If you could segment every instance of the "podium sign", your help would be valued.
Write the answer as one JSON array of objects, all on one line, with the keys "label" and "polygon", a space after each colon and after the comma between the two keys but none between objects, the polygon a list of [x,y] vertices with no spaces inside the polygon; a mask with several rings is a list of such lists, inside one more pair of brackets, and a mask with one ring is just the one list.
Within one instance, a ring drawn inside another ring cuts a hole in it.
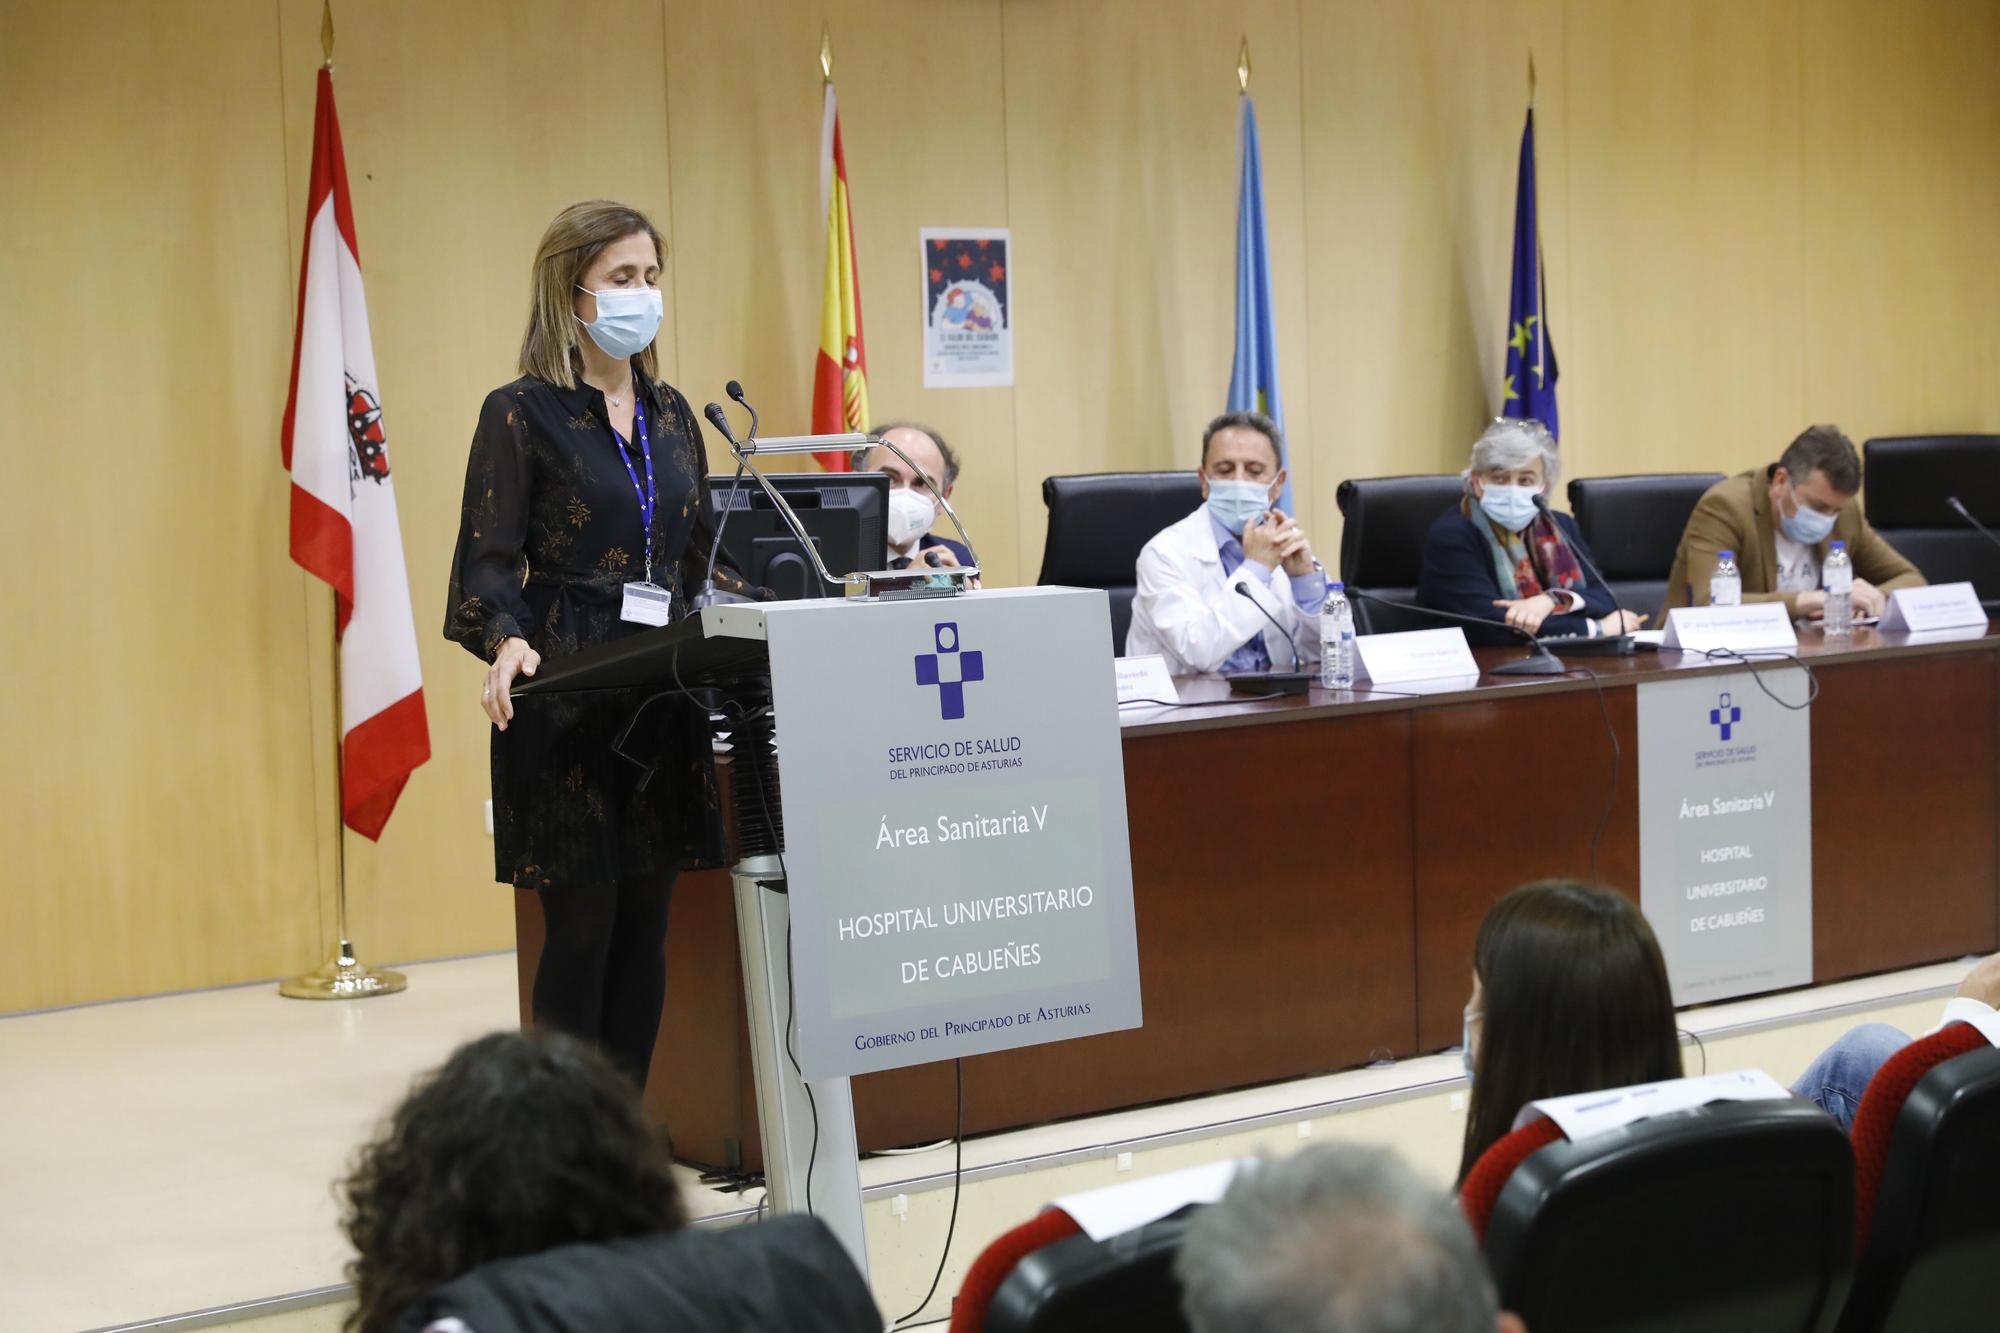
[{"label": "podium sign", "polygon": [[1107,599],[1101,591],[1031,588],[984,591],[936,601],[868,604],[821,601],[762,606],[774,696],[790,903],[798,1059],[808,1079],[855,1074],[1136,1027],[1141,1013],[1122,758]]},{"label": "podium sign", "polygon": [[[1807,984],[1812,980],[1812,904],[1810,710],[1785,708],[1766,694],[1749,671],[1640,684],[1638,690],[1641,904],[1662,948],[1677,1006]],[[1804,698],[1810,686],[1798,668],[1770,668],[1762,679],[1789,699]]]}]

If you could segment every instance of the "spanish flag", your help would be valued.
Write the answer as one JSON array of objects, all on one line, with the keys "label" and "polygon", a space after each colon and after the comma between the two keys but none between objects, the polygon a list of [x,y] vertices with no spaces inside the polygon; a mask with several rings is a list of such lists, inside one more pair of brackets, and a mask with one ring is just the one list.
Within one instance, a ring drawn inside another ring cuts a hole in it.
[{"label": "spanish flag", "polygon": [[[857,266],[850,213],[850,199],[834,89],[830,79],[825,86],[820,158],[822,211],[826,221],[825,256],[819,345],[816,361],[811,429],[815,435],[867,430],[869,422],[865,348],[863,339]],[[848,454],[838,452],[815,455],[828,471],[848,471]]]}]

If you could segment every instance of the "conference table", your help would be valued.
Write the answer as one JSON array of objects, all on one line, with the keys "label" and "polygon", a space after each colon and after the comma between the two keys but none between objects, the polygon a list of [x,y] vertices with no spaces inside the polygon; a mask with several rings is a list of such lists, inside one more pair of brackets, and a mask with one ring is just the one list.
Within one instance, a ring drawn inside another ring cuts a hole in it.
[{"label": "conference table", "polygon": [[[964,1132],[993,1131],[1332,1071],[1456,1046],[1477,926],[1491,902],[1517,884],[1555,876],[1594,878],[1638,898],[1639,832],[1636,686],[1677,674],[1743,671],[1744,663],[1645,650],[1627,657],[1574,657],[1566,676],[1482,676],[1430,692],[1345,691],[1248,701],[1212,675],[1176,681],[1183,707],[1130,706],[1120,710],[1144,1013],[1143,1028],[965,1059]],[[1859,629],[1844,643],[1802,628],[1798,656],[1819,684],[1810,712],[1814,984],[2000,948],[2000,632],[1923,639]],[[677,1156],[712,1167],[760,1170],[761,1159],[733,901],[725,871],[688,872],[675,889],[668,939],[668,990],[648,1095],[649,1112],[670,1127]],[[954,1074],[948,1062],[856,1077],[852,1092],[862,1151],[947,1139],[954,1131]],[[516,894],[523,1021],[542,932],[534,894]],[[1796,703],[1805,691],[1805,674],[1785,661],[1762,660],[1768,685]],[[1476,654],[1483,673],[1522,652],[1493,648]]]}]

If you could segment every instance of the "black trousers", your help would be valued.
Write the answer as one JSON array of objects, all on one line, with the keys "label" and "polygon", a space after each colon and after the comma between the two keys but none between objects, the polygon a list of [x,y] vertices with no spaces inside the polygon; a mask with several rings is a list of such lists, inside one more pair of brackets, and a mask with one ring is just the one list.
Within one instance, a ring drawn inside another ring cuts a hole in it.
[{"label": "black trousers", "polygon": [[535,1024],[560,1030],[596,1045],[642,1089],[645,1084],[658,1031],[665,990],[664,946],[674,872],[623,881],[610,890],[577,887],[539,892],[547,934],[534,981],[532,1003]]}]

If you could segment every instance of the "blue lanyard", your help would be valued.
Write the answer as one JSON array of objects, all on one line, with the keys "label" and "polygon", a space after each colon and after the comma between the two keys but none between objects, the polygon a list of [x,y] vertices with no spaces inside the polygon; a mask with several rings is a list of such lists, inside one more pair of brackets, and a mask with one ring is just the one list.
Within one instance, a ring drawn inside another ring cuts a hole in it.
[{"label": "blue lanyard", "polygon": [[657,496],[646,418],[645,400],[635,393],[634,425],[645,467],[645,483],[642,489],[625,440],[614,428],[612,432],[619,446],[619,454],[638,497],[645,544],[645,580],[650,584],[653,559],[653,525]]}]

